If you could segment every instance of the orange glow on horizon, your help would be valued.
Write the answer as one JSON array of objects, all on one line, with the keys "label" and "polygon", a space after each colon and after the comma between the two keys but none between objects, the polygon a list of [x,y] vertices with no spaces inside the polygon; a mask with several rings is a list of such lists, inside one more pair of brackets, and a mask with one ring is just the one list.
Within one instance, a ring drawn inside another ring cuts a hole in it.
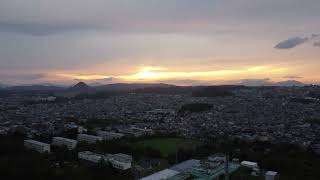
[{"label": "orange glow on horizon", "polygon": [[253,77],[257,78],[261,78],[273,76],[276,77],[276,76],[280,77],[287,74],[289,72],[289,68],[272,66],[255,66],[247,67],[236,69],[214,70],[210,71],[193,71],[189,72],[185,71],[171,71],[167,68],[163,67],[151,66],[146,66],[141,68],[138,68],[136,72],[131,74],[114,76],[110,75],[92,74],[85,75],[79,74],[59,74],[58,76],[71,79],[84,80],[99,80],[112,78],[121,81],[127,81],[131,82],[140,81],[150,81],[150,82],[162,80],[183,80],[188,79],[204,81],[225,80],[230,80],[251,78]]}]

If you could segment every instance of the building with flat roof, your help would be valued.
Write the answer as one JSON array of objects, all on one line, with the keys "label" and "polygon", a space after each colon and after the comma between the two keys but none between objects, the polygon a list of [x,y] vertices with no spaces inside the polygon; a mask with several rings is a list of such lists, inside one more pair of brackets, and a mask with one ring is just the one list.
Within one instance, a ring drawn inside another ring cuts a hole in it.
[{"label": "building with flat roof", "polygon": [[265,180],[274,180],[278,179],[279,174],[277,173],[279,172],[271,171],[267,171],[265,174]]},{"label": "building with flat roof", "polygon": [[126,170],[131,168],[132,160],[132,156],[130,155],[119,153],[115,154],[109,154],[106,156],[104,156],[108,158],[105,160],[108,161],[112,164],[113,167],[117,169]]},{"label": "building with flat roof", "polygon": [[76,140],[60,137],[53,137],[52,144],[53,145],[58,146],[62,147],[60,146],[65,146],[70,150],[74,149],[76,147],[77,143],[77,141]]},{"label": "building with flat roof", "polygon": [[123,137],[125,135],[121,133],[110,132],[106,131],[97,131],[97,136],[99,136],[103,138],[103,140],[108,140],[119,139]]},{"label": "building with flat roof", "polygon": [[122,170],[126,170],[131,168],[132,160],[132,156],[125,154],[120,153],[116,154],[109,154],[105,155],[99,154],[92,152],[88,151],[78,152],[78,157],[79,159],[88,161],[94,163],[98,163],[102,161],[109,162],[114,168]]},{"label": "building with flat roof", "polygon": [[101,137],[92,135],[84,134],[78,134],[77,139],[79,142],[85,142],[91,144],[96,143],[97,141],[101,141],[104,139]]},{"label": "building with flat roof", "polygon": [[192,159],[188,160],[187,160],[175,165],[170,168],[170,169],[180,172],[184,173],[186,172],[190,172],[193,168],[194,167],[198,166],[200,164],[200,160]]},{"label": "building with flat roof", "polygon": [[226,159],[224,155],[220,154],[215,154],[217,155],[210,156],[205,160],[199,160],[193,159],[185,161],[175,165],[169,169],[173,171],[168,171],[167,169],[158,172],[144,178],[141,179],[144,180],[160,180],[164,179],[171,180],[180,180],[193,179],[210,180],[217,179],[226,173],[226,168],[228,168],[228,172],[231,173],[236,171],[240,166],[239,164],[231,163],[233,162],[228,162],[228,166],[226,166]]},{"label": "building with flat roof", "polygon": [[29,149],[33,149],[41,153],[48,152],[49,154],[50,150],[50,144],[45,143],[33,140],[24,140],[24,147],[28,148]]},{"label": "building with flat roof", "polygon": [[213,154],[209,156],[208,157],[208,161],[217,163],[221,162],[225,162],[226,160],[226,156],[224,154],[220,153],[215,153],[217,154]]},{"label": "building with flat roof", "polygon": [[118,169],[125,170],[129,169],[131,168],[132,160],[132,156],[130,155],[119,153],[118,154],[114,154],[113,156],[113,160],[111,162],[113,166],[114,167]]},{"label": "building with flat roof", "polygon": [[88,161],[93,163],[97,163],[101,162],[102,159],[103,161],[103,155],[97,154],[93,152],[89,151],[82,151],[84,152],[80,152],[78,153],[78,157],[81,161],[82,160]]},{"label": "building with flat roof", "polygon": [[160,171],[145,177],[140,179],[141,180],[163,180],[168,179],[177,175],[181,173],[180,172],[170,169],[165,169],[161,171]]},{"label": "building with flat roof", "polygon": [[256,162],[246,161],[242,161],[240,164],[245,167],[247,167],[253,169],[259,169],[258,163]]}]

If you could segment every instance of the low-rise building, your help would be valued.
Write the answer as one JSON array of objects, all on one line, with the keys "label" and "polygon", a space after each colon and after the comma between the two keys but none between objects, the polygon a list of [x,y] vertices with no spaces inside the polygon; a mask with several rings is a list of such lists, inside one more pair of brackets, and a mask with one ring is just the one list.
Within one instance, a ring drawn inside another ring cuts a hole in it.
[{"label": "low-rise building", "polygon": [[131,127],[131,130],[136,132],[140,132],[144,135],[152,135],[153,134],[153,130],[151,129],[147,129],[145,126],[145,128]]},{"label": "low-rise building", "polygon": [[256,162],[246,161],[242,161],[240,164],[245,167],[247,167],[253,169],[259,169],[258,163]]},{"label": "low-rise building", "polygon": [[112,132],[104,131],[97,131],[97,135],[101,137],[105,140],[109,140],[118,139],[122,138],[124,135],[125,134]]},{"label": "low-rise building", "polygon": [[[213,161],[207,160],[199,160],[193,159],[185,161],[175,165],[171,168],[160,171],[148,176],[141,179],[142,180],[159,180],[168,179],[172,180],[183,179],[218,179],[222,176],[226,174],[226,169],[227,167],[230,174],[236,171],[240,166],[239,164],[235,164],[231,162],[228,162],[228,166],[226,166],[225,160],[226,159],[222,158],[222,154],[214,154],[216,155],[208,156],[212,158]],[[217,157],[219,158],[214,158]]]},{"label": "low-rise building", "polygon": [[52,145],[59,146],[65,146],[70,150],[74,149],[76,147],[77,143],[77,141],[76,140],[60,137],[53,137],[52,144]]},{"label": "low-rise building", "polygon": [[279,172],[271,171],[267,171],[265,174],[265,180],[274,180],[278,179],[279,174],[277,173]]},{"label": "low-rise building", "polygon": [[208,161],[213,162],[225,162],[226,160],[226,156],[225,155],[220,153],[218,153],[208,156]]},{"label": "low-rise building", "polygon": [[177,175],[181,173],[179,172],[174,170],[168,169],[164,169],[164,170],[157,172],[146,177],[139,179],[142,180],[161,180],[168,179]]},{"label": "low-rise building", "polygon": [[101,137],[92,135],[84,134],[78,134],[77,139],[79,142],[85,142],[91,144],[96,143],[97,141],[101,141],[104,139]]},{"label": "low-rise building", "polygon": [[29,149],[33,149],[41,153],[48,152],[49,154],[50,150],[50,144],[45,143],[33,140],[24,140],[24,147],[28,148]]},{"label": "low-rise building", "polygon": [[113,154],[111,159],[110,160],[111,164],[112,162],[113,167],[118,169],[125,170],[130,169],[131,167],[132,160],[132,156],[130,155],[119,153],[117,154]]},{"label": "low-rise building", "polygon": [[88,161],[94,163],[98,163],[102,161],[108,162],[111,163],[114,168],[122,170],[126,170],[131,168],[132,158],[132,156],[125,154],[120,153],[116,154],[106,154],[108,155],[97,154],[93,152],[88,151],[78,152],[78,157],[79,159]]},{"label": "low-rise building", "polygon": [[101,162],[102,159],[103,161],[103,155],[97,154],[93,152],[87,151],[82,151],[84,152],[79,152],[78,154],[78,158],[81,160],[89,161],[90,162],[97,163]]}]

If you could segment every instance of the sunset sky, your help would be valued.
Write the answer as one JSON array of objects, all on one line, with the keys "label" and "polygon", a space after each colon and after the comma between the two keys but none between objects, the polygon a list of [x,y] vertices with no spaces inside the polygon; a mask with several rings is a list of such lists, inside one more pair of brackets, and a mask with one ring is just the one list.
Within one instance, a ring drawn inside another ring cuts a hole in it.
[{"label": "sunset sky", "polygon": [[182,85],[217,84],[230,84],[250,79],[265,81],[283,81],[293,79],[307,83],[320,83],[320,0],[315,0],[0,0],[0,84],[39,84],[43,83],[62,84],[73,84],[79,81],[106,84],[122,82],[167,83]]}]

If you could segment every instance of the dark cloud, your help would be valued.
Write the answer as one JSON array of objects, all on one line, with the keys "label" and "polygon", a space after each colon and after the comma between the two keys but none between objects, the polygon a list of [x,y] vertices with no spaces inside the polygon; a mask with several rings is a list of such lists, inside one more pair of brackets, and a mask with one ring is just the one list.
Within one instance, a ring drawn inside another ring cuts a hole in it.
[{"label": "dark cloud", "polygon": [[107,78],[105,78],[99,80],[106,81],[112,81],[114,79],[111,77]]},{"label": "dark cloud", "polygon": [[75,81],[80,82],[85,82],[91,85],[95,86],[105,84],[113,83],[118,80],[114,79],[116,78],[111,77],[110,78],[94,79],[89,80],[79,79],[78,78],[74,79]]},{"label": "dark cloud", "polygon": [[284,79],[298,79],[302,78],[302,77],[294,75],[286,75],[288,76],[283,76]]},{"label": "dark cloud", "polygon": [[20,78],[22,80],[36,80],[41,79],[46,77],[47,75],[42,73],[38,73],[36,74],[26,74],[18,76],[17,78]]},{"label": "dark cloud", "polygon": [[37,73],[33,74],[1,74],[1,78],[5,80],[12,80],[17,81],[15,80],[22,81],[28,81],[39,80],[43,78],[47,77],[47,75],[42,73]]},{"label": "dark cloud", "polygon": [[[305,38],[300,37],[296,37],[290,38],[279,43],[274,47],[277,49],[290,49],[307,42],[318,38],[319,36],[320,38],[320,34],[313,34],[309,37],[303,37]],[[318,46],[316,44],[318,43],[314,43],[314,46]]]},{"label": "dark cloud", "polygon": [[316,47],[320,47],[320,41],[316,42],[314,42],[313,46]]},{"label": "dark cloud", "polygon": [[293,37],[295,38],[291,38],[286,40],[279,43],[274,47],[277,49],[290,49],[302,44],[309,40],[309,38]]}]

